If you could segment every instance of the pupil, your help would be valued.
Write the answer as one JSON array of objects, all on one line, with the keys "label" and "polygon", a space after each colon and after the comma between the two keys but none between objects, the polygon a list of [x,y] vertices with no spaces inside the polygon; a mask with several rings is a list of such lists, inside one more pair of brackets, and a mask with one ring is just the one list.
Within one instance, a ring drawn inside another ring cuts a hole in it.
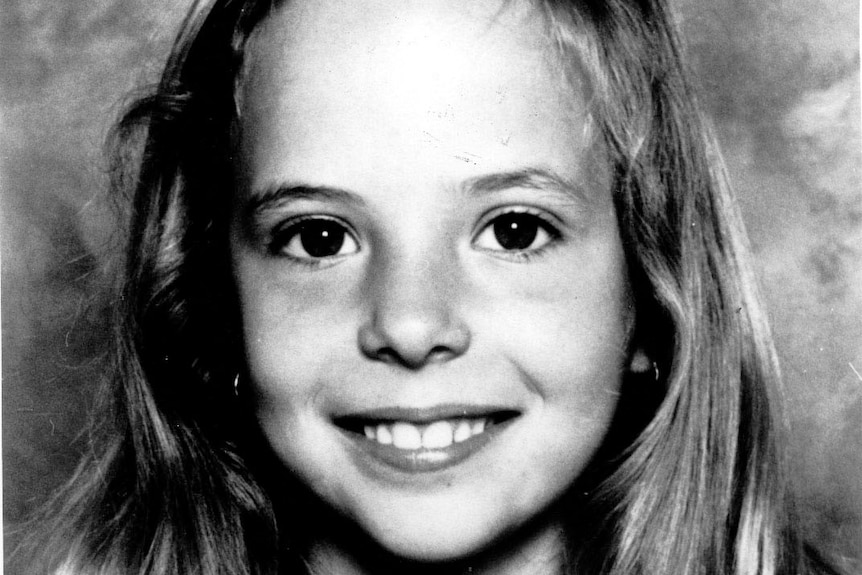
[{"label": "pupil", "polygon": [[300,239],[303,249],[311,256],[317,258],[330,257],[338,254],[344,242],[345,230],[336,223],[327,221],[319,221],[315,222],[310,222],[304,225],[300,233]]},{"label": "pupil", "polygon": [[494,233],[497,241],[504,250],[523,250],[528,248],[534,241],[537,235],[538,229],[538,223],[535,218],[525,214],[511,213],[513,214],[505,214],[496,219],[494,223]]}]

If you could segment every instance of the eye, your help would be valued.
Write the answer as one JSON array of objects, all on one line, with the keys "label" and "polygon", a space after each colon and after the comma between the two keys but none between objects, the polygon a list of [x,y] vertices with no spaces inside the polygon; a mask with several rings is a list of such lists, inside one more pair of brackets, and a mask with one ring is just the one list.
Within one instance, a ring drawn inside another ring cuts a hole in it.
[{"label": "eye", "polygon": [[352,254],[359,250],[358,244],[346,226],[333,219],[320,217],[309,217],[290,223],[275,233],[270,249],[274,254],[281,254],[299,260],[316,260]]},{"label": "eye", "polygon": [[526,252],[540,250],[560,236],[559,232],[541,217],[532,213],[523,211],[510,211],[493,218],[479,234],[474,242],[477,247],[493,251],[516,252]]}]

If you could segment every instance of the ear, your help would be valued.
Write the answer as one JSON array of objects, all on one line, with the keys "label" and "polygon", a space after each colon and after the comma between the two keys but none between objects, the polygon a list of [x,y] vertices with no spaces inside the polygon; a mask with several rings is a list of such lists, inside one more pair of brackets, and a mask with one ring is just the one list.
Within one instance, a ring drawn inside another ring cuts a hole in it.
[{"label": "ear", "polygon": [[640,375],[645,374],[653,368],[653,362],[649,357],[642,347],[637,347],[631,357],[629,367],[630,372]]}]

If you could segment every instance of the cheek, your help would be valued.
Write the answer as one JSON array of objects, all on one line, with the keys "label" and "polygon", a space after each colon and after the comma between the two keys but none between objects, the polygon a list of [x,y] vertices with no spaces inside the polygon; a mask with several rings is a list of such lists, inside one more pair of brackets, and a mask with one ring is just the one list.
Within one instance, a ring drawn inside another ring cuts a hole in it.
[{"label": "cheek", "polygon": [[337,451],[333,445],[322,443],[321,425],[325,423],[315,416],[328,391],[325,387],[328,372],[336,362],[343,364],[349,355],[351,340],[344,329],[345,313],[337,298],[312,298],[305,292],[275,281],[262,279],[254,273],[254,266],[248,266],[239,285],[247,361],[253,405],[258,423],[269,445],[289,470],[319,491],[332,491],[332,478],[325,470],[338,467],[338,462],[330,457]]},{"label": "cheek", "polygon": [[494,296],[485,300],[493,302],[483,315],[489,323],[483,331],[494,334],[496,344],[506,351],[542,390],[542,394],[571,394],[579,389],[585,392],[601,391],[609,386],[615,389],[624,368],[630,331],[634,319],[629,286],[621,246],[609,243],[592,257],[579,260],[576,265],[557,266],[546,273],[536,273],[516,284],[504,287],[496,286]]},{"label": "cheek", "polygon": [[350,294],[338,286],[345,286],[343,281],[324,286],[307,285],[282,279],[257,265],[253,260],[241,262],[237,267],[239,291],[248,368],[261,400],[285,400],[292,396],[313,394],[321,371],[336,362],[344,362],[355,346],[355,334],[348,329],[353,313],[350,308]]}]

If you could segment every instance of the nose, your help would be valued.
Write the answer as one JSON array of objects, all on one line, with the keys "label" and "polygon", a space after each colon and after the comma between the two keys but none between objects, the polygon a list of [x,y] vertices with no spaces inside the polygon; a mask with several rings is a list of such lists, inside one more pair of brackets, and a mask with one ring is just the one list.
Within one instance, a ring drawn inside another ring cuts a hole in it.
[{"label": "nose", "polygon": [[471,334],[456,308],[457,282],[451,267],[444,262],[416,254],[413,258],[386,258],[370,272],[368,293],[369,313],[360,328],[358,336],[360,349],[365,356],[371,359],[412,369],[419,369],[428,364],[447,362],[463,354],[470,345]]}]

